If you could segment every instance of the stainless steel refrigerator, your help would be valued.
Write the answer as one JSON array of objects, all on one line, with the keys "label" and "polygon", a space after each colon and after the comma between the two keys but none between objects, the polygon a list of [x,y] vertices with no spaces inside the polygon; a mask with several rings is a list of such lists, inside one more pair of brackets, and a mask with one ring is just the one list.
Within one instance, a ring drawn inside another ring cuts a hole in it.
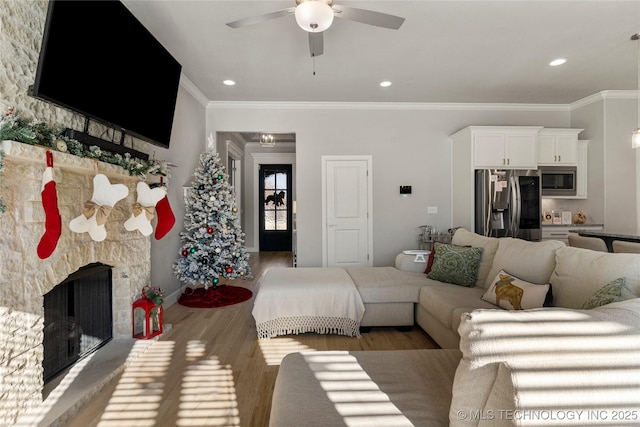
[{"label": "stainless steel refrigerator", "polygon": [[527,240],[536,241],[541,240],[541,185],[539,171],[535,170],[475,170],[475,233],[495,237],[515,237]]}]

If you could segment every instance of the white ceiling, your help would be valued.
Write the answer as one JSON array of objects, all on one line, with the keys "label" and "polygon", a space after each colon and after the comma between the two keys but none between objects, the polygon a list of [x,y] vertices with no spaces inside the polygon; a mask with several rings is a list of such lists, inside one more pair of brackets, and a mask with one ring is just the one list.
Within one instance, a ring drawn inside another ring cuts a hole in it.
[{"label": "white ceiling", "polygon": [[[640,31],[640,1],[348,1],[334,0],[338,4],[401,16],[407,19],[399,30],[384,29],[338,18],[324,34],[324,54],[314,61],[309,54],[307,34],[297,26],[292,15],[247,27],[232,29],[224,23],[294,6],[296,1],[122,0],[132,12],[155,35],[183,66],[183,73],[210,101],[413,102],[454,102],[567,104],[604,90],[637,90],[638,42],[631,41],[629,36]],[[567,64],[551,68],[547,63],[559,57],[567,58]],[[233,79],[238,83],[231,88],[222,84],[223,79]],[[392,80],[392,86],[384,89],[377,85],[383,80]]]}]

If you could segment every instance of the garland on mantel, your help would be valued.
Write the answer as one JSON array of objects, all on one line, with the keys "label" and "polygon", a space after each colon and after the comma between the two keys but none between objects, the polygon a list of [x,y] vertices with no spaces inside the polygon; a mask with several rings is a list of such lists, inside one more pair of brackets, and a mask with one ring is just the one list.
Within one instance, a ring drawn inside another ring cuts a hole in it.
[{"label": "garland on mantel", "polygon": [[[107,151],[95,146],[86,146],[76,140],[63,135],[64,129],[50,126],[44,122],[33,119],[26,119],[17,114],[12,106],[0,118],[0,141],[11,140],[27,144],[48,147],[58,151],[61,146],[67,153],[81,157],[96,159],[103,162],[119,166],[128,171],[131,176],[138,176],[144,179],[147,174],[154,175],[167,176],[169,171],[168,163],[154,159],[146,160],[133,157],[127,152],[123,155]],[[4,166],[3,162],[4,154],[0,148],[0,182]],[[6,207],[0,197],[0,213],[5,212]]]}]

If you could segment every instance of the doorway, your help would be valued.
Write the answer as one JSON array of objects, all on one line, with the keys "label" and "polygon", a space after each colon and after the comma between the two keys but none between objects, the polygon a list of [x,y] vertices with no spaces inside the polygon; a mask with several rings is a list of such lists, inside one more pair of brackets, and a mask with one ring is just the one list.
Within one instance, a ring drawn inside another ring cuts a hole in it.
[{"label": "doorway", "polygon": [[292,243],[292,168],[292,164],[261,164],[259,168],[259,190],[258,195],[259,217],[259,243],[260,251],[292,251]]}]

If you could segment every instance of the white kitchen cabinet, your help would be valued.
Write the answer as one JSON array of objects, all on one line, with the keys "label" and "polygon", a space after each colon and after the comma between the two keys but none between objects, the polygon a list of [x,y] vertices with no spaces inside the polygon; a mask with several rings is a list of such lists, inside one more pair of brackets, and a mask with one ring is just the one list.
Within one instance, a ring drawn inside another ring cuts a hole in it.
[{"label": "white kitchen cabinet", "polygon": [[602,231],[604,228],[603,224],[576,224],[572,225],[560,226],[556,225],[542,226],[541,240],[558,240],[562,241],[566,244],[568,244],[568,237],[569,233],[581,230],[588,231]]},{"label": "white kitchen cabinet", "polygon": [[578,158],[578,134],[584,129],[546,128],[539,130],[538,137],[538,165],[550,165],[554,166],[561,165],[569,165],[576,166]]},{"label": "white kitchen cabinet", "polygon": [[469,127],[473,153],[473,169],[492,168],[515,169],[537,169],[537,135],[541,127],[510,126],[498,127],[474,126]]}]

